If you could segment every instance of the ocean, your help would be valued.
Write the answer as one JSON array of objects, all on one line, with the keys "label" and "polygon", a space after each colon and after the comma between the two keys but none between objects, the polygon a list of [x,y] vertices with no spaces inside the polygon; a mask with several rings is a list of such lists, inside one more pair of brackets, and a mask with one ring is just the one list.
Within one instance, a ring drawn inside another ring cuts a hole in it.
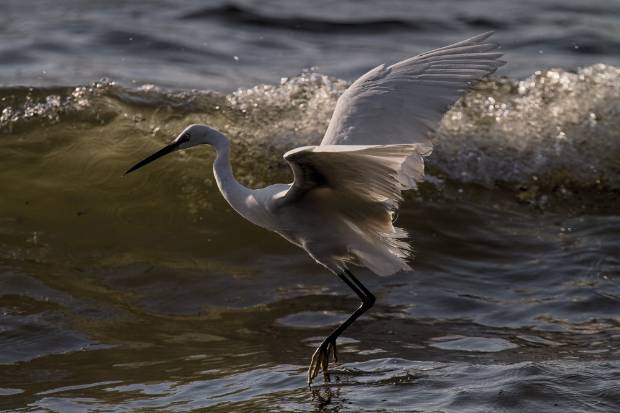
[{"label": "ocean", "polygon": [[[0,14],[0,406],[2,412],[131,412],[136,411],[283,412],[618,412],[620,405],[620,4],[615,1],[314,1],[81,1],[7,0]],[[435,134],[425,182],[406,195],[396,222],[410,233],[414,250],[413,271],[380,278],[361,268],[354,272],[378,298],[375,306],[339,339],[340,363],[333,368],[333,383],[306,386],[306,369],[317,343],[359,305],[355,296],[342,282],[282,238],[244,221],[221,199],[211,171],[212,151],[205,147],[172,155],[128,177],[122,176],[130,166],[161,147],[191,123],[207,123],[231,137],[233,172],[244,185],[257,187],[293,179],[282,154],[290,149],[320,142],[338,97],[355,78],[381,63],[389,63],[493,29],[507,64],[473,88],[445,115]]]}]

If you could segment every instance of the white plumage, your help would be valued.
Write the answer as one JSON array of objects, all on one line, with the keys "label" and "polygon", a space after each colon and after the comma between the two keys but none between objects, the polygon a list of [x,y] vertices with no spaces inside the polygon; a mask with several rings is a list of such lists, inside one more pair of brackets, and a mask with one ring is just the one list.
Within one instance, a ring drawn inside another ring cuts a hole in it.
[{"label": "white plumage", "polygon": [[427,132],[437,126],[443,115],[464,92],[467,88],[505,63],[498,59],[503,55],[497,51],[498,45],[487,40],[493,33],[488,32],[454,44],[412,57],[387,67],[380,65],[371,70],[354,82],[338,100],[335,110],[321,145],[345,144],[364,145],[414,143],[427,141]]},{"label": "white plumage", "polygon": [[423,180],[424,168],[423,157],[431,153],[432,147],[428,141],[428,132],[437,125],[444,113],[469,86],[502,65],[496,44],[485,42],[492,33],[485,33],[449,46],[416,56],[390,66],[381,65],[371,70],[353,83],[339,99],[321,145],[295,149],[283,155],[293,169],[295,180],[287,194],[276,200],[278,208],[286,209],[288,203],[312,204],[311,211],[297,213],[324,213],[319,204],[329,205],[328,214],[337,214],[344,224],[336,236],[330,228],[331,237],[340,239],[341,247],[331,245],[331,250],[306,240],[315,238],[304,228],[300,234],[289,234],[287,238],[306,249],[317,261],[334,271],[340,270],[352,263],[365,266],[378,275],[387,275],[410,268],[406,262],[410,248],[404,239],[408,235],[405,231],[392,225],[392,213],[402,199],[401,192],[416,187],[416,182]]},{"label": "white plumage", "polygon": [[407,59],[390,66],[380,65],[356,80],[339,99],[321,145],[298,148],[288,152],[283,156],[294,172],[294,183],[279,184],[260,189],[250,189],[239,184],[233,175],[229,160],[230,142],[222,133],[205,125],[190,125],[169,145],[132,167],[128,173],[168,153],[202,144],[209,144],[215,147],[217,154],[213,168],[218,187],[229,204],[241,215],[255,224],[276,232],[307,251],[315,260],[339,276],[362,299],[362,305],[339,327],[326,338],[313,355],[308,374],[309,384],[322,368],[328,380],[327,369],[331,354],[336,360],[336,339],[353,321],[374,304],[375,298],[350,271],[350,265],[365,266],[378,275],[388,275],[410,268],[406,260],[410,251],[405,231],[392,225],[393,214],[402,198],[402,191],[414,188],[424,177],[424,158],[433,150],[427,139],[428,132],[436,126],[444,113],[468,87],[503,64],[497,45],[486,41],[492,33],[485,33],[460,42]]},{"label": "white plumage", "polygon": [[423,144],[402,144],[397,145],[327,145],[303,147],[287,152],[284,157],[294,171],[294,182],[286,193],[275,199],[274,206],[279,213],[288,215],[286,210],[293,209],[297,217],[310,214],[320,217],[325,223],[336,222],[328,226],[324,224],[319,238],[307,231],[297,232],[286,227],[287,237],[303,247],[319,262],[333,271],[343,270],[350,263],[365,266],[378,275],[389,275],[400,270],[411,269],[405,260],[409,256],[410,246],[404,240],[408,233],[392,224],[393,213],[402,199],[401,191],[414,187],[415,181],[423,178],[423,156],[430,154],[431,146]]}]

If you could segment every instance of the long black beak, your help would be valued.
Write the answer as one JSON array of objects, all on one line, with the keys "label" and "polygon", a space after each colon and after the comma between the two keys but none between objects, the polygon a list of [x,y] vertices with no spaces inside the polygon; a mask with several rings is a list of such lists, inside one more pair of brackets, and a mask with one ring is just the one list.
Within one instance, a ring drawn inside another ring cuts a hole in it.
[{"label": "long black beak", "polygon": [[153,154],[141,161],[136,164],[124,173],[126,175],[159,158],[176,150],[179,146],[180,142],[175,141]]}]

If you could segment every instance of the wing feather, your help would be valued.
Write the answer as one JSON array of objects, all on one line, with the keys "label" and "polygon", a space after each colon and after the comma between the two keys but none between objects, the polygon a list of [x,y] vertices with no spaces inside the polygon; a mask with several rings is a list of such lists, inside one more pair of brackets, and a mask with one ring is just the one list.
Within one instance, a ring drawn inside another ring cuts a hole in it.
[{"label": "wing feather", "polygon": [[332,145],[310,146],[297,148],[285,153],[284,158],[292,168],[294,175],[294,182],[285,197],[287,202],[297,200],[318,186],[328,186],[332,189],[356,198],[361,202],[384,202],[394,208],[402,198],[401,191],[415,187],[415,182],[423,180],[423,156],[430,154],[431,149],[429,145],[421,144],[402,144],[400,145]]},{"label": "wing feather", "polygon": [[430,146],[423,144],[403,144],[399,145],[326,145],[302,147],[287,152],[284,157],[294,172],[294,183],[278,202],[279,207],[318,198],[329,207],[330,214],[338,214],[356,236],[356,241],[350,245],[351,255],[349,260],[367,266],[376,273],[385,275],[409,268],[404,260],[410,253],[410,246],[404,239],[408,233],[392,224],[392,213],[402,199],[402,191],[412,187],[423,178],[424,166],[422,158],[430,153]]},{"label": "wing feather", "polygon": [[381,65],[374,68],[354,82],[339,99],[321,145],[358,145],[397,144],[425,142],[429,131],[434,129],[447,109],[473,84],[505,63],[499,59],[503,54],[496,51],[499,45],[486,41],[493,33],[488,32],[457,43],[424,53],[394,64],[388,67]]}]

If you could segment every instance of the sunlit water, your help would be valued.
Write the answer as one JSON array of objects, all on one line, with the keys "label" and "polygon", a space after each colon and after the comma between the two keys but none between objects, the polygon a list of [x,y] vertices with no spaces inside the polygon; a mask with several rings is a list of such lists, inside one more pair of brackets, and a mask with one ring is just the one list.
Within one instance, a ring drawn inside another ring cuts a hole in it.
[{"label": "sunlit water", "polygon": [[[348,2],[338,8],[337,19],[325,19],[325,5],[293,10],[277,2],[211,6],[190,3],[182,10],[149,13],[138,6],[96,7],[89,13],[75,14],[75,6],[66,1],[64,17],[69,22],[49,36],[47,58],[29,43],[12,62],[24,71],[0,67],[6,87],[0,89],[0,407],[7,411],[234,411],[617,412],[620,408],[620,195],[620,72],[612,53],[618,40],[604,29],[612,3],[583,8],[569,2],[541,6],[530,39],[545,38],[559,23],[589,12],[598,23],[589,36],[579,36],[580,22],[565,39],[580,38],[590,54],[564,50],[561,36],[525,46],[507,42],[516,62],[510,77],[483,82],[446,115],[434,138],[435,150],[428,163],[429,176],[418,192],[409,193],[397,221],[412,234],[414,271],[380,279],[362,269],[356,273],[377,297],[377,305],[339,339],[340,363],[333,367],[332,384],[306,387],[305,371],[314,347],[359,304],[347,287],[286,241],[242,220],[224,203],[213,182],[208,147],[176,154],[125,178],[125,169],[162,145],[188,123],[204,121],[232,137],[234,173],[249,187],[292,179],[280,155],[289,148],[319,142],[336,100],[348,82],[323,73],[349,78],[376,63],[378,49],[391,59],[454,40],[463,32],[496,24],[499,40],[514,38],[522,30],[513,20],[526,11],[518,7],[508,18],[475,2],[482,18],[467,17],[457,8],[444,17],[445,3],[433,2],[412,10],[397,2],[379,12],[367,4],[355,20],[347,12]],[[128,48],[135,39],[181,37],[184,29],[193,33],[187,42],[224,30],[229,40],[216,39],[205,48],[237,48],[239,60],[219,58],[196,46],[192,61],[187,47]],[[80,39],[66,50],[101,50],[78,76],[59,70],[65,50],[50,45]],[[116,31],[132,7],[139,25]],[[33,74],[38,65],[33,55],[49,66],[46,77]],[[218,75],[197,69],[207,63],[227,69]],[[295,73],[319,60],[328,62],[319,70]],[[24,13],[23,2],[8,8],[7,15]],[[189,90],[203,81],[210,88],[227,92]],[[94,82],[104,67],[113,80]],[[90,31],[76,15],[98,24]],[[405,46],[404,38],[418,39],[420,45]],[[369,41],[370,51],[353,46]],[[423,26],[427,19],[445,24]],[[270,60],[280,51],[285,61]],[[179,31],[165,31],[164,21]],[[115,52],[127,60],[114,63]],[[349,61],[338,55],[350,49]],[[158,24],[145,25],[146,15]],[[565,69],[543,70],[554,64]]]}]

